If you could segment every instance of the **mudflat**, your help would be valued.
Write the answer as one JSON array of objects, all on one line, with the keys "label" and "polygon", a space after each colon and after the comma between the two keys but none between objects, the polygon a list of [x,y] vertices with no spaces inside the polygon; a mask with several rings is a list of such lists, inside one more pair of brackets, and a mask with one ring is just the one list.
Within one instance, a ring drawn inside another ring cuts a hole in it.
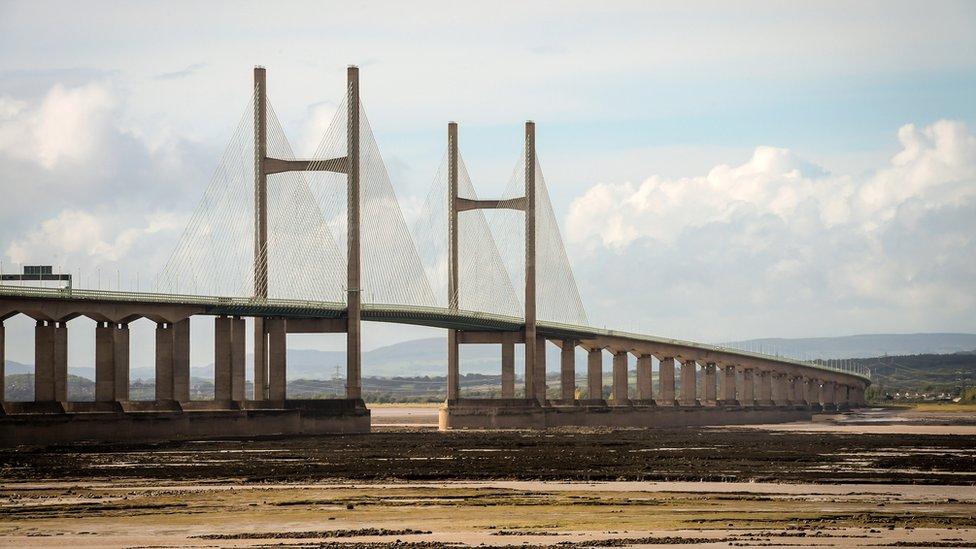
[{"label": "mudflat", "polygon": [[[131,445],[80,445],[56,448],[25,448],[0,452],[0,545],[22,547],[241,547],[438,547],[456,545],[540,547],[617,547],[692,544],[710,546],[976,546],[976,439],[938,431],[947,420],[963,427],[975,417],[957,413],[953,419],[912,418],[896,412],[887,419],[855,414],[824,417],[789,430],[754,428],[438,432],[421,424],[409,427],[374,427],[374,434]],[[812,425],[852,425],[914,424],[922,433],[861,433],[808,429]]]}]

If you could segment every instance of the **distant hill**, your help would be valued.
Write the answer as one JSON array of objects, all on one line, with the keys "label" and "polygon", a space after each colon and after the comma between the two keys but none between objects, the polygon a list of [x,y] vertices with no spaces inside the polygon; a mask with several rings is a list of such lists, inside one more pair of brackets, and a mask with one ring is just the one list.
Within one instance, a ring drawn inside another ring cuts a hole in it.
[{"label": "distant hill", "polygon": [[741,348],[777,350],[785,354],[803,353],[813,357],[830,359],[876,357],[898,355],[934,354],[946,354],[976,350],[976,334],[956,333],[921,333],[917,334],[868,334],[833,337],[809,338],[772,338],[745,340],[729,344]]}]

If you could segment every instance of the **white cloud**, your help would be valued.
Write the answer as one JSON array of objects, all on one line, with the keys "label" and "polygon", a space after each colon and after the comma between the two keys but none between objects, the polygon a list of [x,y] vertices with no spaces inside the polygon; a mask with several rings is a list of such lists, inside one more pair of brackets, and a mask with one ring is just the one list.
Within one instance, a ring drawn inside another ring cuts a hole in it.
[{"label": "white cloud", "polygon": [[[664,333],[714,338],[739,336],[746,325],[727,323],[749,309],[766,311],[765,326],[780,312],[789,322],[780,326],[787,333],[804,324],[820,334],[845,325],[847,331],[913,325],[925,329],[976,327],[976,137],[960,122],[942,120],[920,129],[908,124],[898,131],[901,149],[888,164],[865,176],[831,174],[798,158],[789,150],[758,146],[745,164],[716,166],[704,176],[683,178],[648,177],[643,183],[604,183],[595,185],[571,203],[566,224],[568,243],[585,252],[578,262],[591,284],[583,293],[606,292],[590,261],[610,270],[626,264],[628,272],[641,274],[643,285],[657,290],[631,303],[614,300],[598,306],[595,316],[643,318],[651,312],[659,319],[674,318]],[[703,309],[726,321],[724,328],[701,321]],[[696,311],[697,325],[682,312],[670,310],[682,306]],[[854,314],[840,323],[822,325],[825,315],[838,319]]]},{"label": "white cloud", "polygon": [[119,223],[117,218],[76,210],[64,210],[57,217],[43,221],[37,228],[10,244],[6,252],[8,257],[15,263],[48,263],[56,257],[66,265],[96,265],[106,263],[115,263],[128,258],[145,238],[161,232],[172,232],[181,228],[184,220],[181,216],[170,213],[154,213],[135,219],[137,225],[118,230]]},{"label": "white cloud", "polygon": [[65,162],[81,163],[90,160],[95,152],[99,150],[106,125],[110,124],[110,116],[115,105],[115,101],[108,89],[102,84],[90,83],[81,87],[67,88],[59,84],[53,86],[36,109],[28,109],[26,103],[8,98],[0,98],[0,151],[22,159],[30,160],[47,169],[51,169]]}]

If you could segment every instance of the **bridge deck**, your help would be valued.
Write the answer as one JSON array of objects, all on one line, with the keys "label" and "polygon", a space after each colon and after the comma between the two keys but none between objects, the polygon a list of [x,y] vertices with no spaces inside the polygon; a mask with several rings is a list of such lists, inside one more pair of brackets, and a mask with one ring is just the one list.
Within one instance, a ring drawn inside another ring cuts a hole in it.
[{"label": "bridge deck", "polygon": [[[78,302],[189,306],[199,309],[198,315],[272,316],[290,318],[344,318],[346,313],[345,303],[296,300],[201,296],[189,295],[12,286],[0,285],[0,301],[20,299]],[[539,335],[552,339],[593,340],[610,340],[624,344],[649,345],[685,350],[689,353],[719,354],[736,358],[769,361],[849,375],[870,382],[870,377],[863,372],[838,368],[819,363],[707,344],[643,334],[585,326],[568,325],[541,320],[537,322]],[[376,304],[363,304],[362,320],[407,324],[450,329],[481,331],[518,331],[524,328],[523,320],[517,317],[469,311],[454,311],[438,307]]]}]

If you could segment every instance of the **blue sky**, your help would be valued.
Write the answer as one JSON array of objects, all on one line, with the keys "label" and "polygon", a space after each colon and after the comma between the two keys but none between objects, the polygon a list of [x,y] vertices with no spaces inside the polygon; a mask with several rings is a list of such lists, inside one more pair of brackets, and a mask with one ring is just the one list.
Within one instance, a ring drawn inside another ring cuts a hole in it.
[{"label": "blue sky", "polygon": [[[500,194],[521,149],[521,123],[530,117],[538,123],[540,157],[591,319],[598,323],[711,341],[771,336],[814,336],[883,331],[976,331],[976,305],[971,298],[976,276],[973,135],[976,118],[976,5],[971,2],[646,2],[354,3],[290,2],[136,3],[0,2],[0,188],[8,198],[0,207],[0,244],[5,270],[18,261],[63,262],[88,270],[152,271],[172,246],[249,98],[252,65],[268,66],[269,96],[299,151],[309,151],[342,92],[345,65],[361,65],[365,108],[407,211],[422,202],[443,153],[446,121],[459,120],[465,160],[482,195]],[[614,222],[585,216],[589,204],[607,204],[620,215]],[[825,265],[861,259],[858,275]],[[849,198],[843,216],[825,192]],[[390,335],[378,327],[367,343],[378,344]],[[65,237],[64,226],[85,227]]]}]

